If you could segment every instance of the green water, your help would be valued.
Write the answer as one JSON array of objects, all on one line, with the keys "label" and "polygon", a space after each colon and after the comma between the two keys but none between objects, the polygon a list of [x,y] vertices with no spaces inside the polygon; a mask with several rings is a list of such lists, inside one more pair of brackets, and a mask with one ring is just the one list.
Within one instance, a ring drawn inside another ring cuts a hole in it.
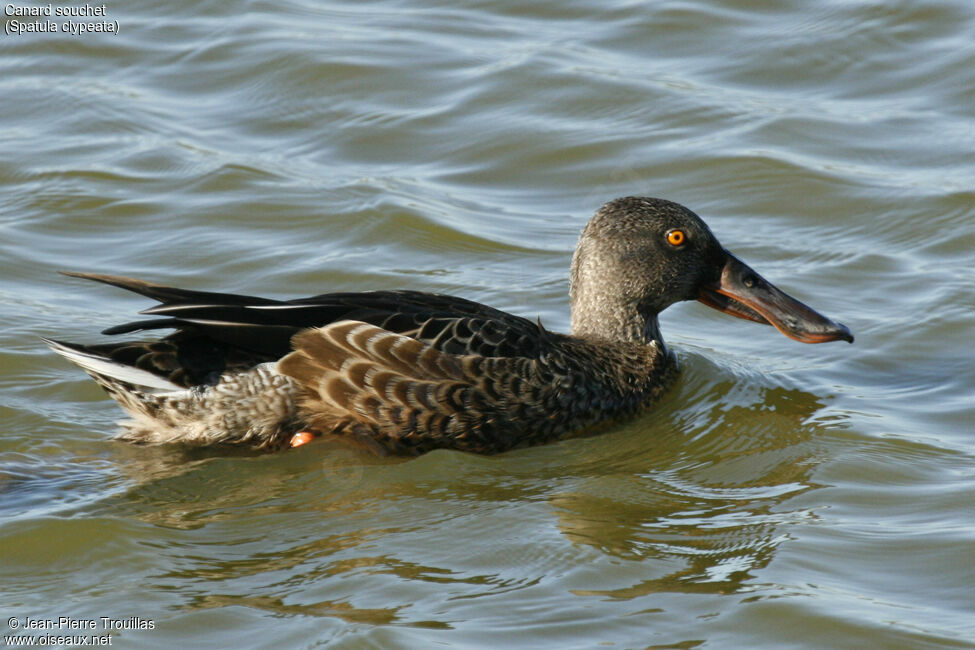
[{"label": "green water", "polygon": [[[136,1],[105,5],[119,34],[0,34],[0,627],[14,635],[8,619],[143,620],[153,628],[114,630],[112,648],[379,648],[975,648],[975,161],[975,6],[965,0],[781,2],[335,2],[151,3]],[[567,268],[579,231],[600,203],[634,193],[684,202],[704,217],[723,244],[783,289],[853,329],[857,343],[803,346],[772,331],[689,303],[666,311],[661,328],[685,366],[680,380],[657,410],[602,435],[488,457],[441,451],[414,459],[377,458],[319,445],[267,456],[132,447],[111,440],[120,411],[85,375],[45,349],[38,335],[86,343],[151,304],[137,296],[57,275],[58,268],[121,274],[195,288],[291,298],[336,290],[407,288],[457,294],[568,329]]]}]

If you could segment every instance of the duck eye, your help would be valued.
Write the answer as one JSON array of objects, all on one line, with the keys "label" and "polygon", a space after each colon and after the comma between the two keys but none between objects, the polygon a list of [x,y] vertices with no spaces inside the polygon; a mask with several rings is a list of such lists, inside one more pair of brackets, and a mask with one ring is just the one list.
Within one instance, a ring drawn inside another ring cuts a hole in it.
[{"label": "duck eye", "polygon": [[686,233],[680,229],[674,229],[666,232],[666,237],[667,241],[670,245],[675,247],[680,246],[686,242]]}]

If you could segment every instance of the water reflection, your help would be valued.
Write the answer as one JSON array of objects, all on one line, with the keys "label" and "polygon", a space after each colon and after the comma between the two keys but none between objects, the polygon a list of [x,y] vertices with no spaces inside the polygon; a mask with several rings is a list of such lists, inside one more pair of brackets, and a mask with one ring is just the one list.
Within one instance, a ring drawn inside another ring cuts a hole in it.
[{"label": "water reflection", "polygon": [[114,512],[121,511],[153,524],[176,529],[192,529],[239,516],[239,508],[247,507],[251,515],[301,510],[302,504],[286,504],[281,501],[305,489],[324,495],[315,505],[323,511],[340,511],[354,507],[355,498],[343,498],[361,488],[365,471],[381,459],[341,446],[328,448],[327,453],[303,453],[299,451],[274,455],[261,454],[241,450],[184,448],[177,446],[144,447],[120,443],[112,449],[119,466],[131,484],[125,493],[106,500],[101,507]]},{"label": "water reflection", "polygon": [[809,478],[821,455],[817,438],[824,426],[813,419],[825,405],[817,396],[799,390],[731,380],[709,384],[704,361],[698,361],[669,403],[671,424],[650,455],[654,463],[645,471],[615,478],[616,485],[552,495],[551,502],[557,509],[559,530],[575,543],[592,546],[607,554],[629,560],[651,561],[657,575],[610,589],[577,589],[573,593],[627,599],[662,591],[722,593],[738,592],[771,560],[774,552],[788,537],[785,524],[816,516],[810,511],[790,508],[788,502],[793,496],[820,487]]},{"label": "water reflection", "polygon": [[247,607],[283,616],[293,616],[298,615],[335,617],[350,623],[366,623],[376,625],[392,624],[398,620],[397,612],[403,607],[369,609],[357,608],[348,602],[327,600],[309,604],[286,604],[283,599],[264,596],[208,594],[201,594],[191,599],[185,610],[203,610],[224,607]]}]

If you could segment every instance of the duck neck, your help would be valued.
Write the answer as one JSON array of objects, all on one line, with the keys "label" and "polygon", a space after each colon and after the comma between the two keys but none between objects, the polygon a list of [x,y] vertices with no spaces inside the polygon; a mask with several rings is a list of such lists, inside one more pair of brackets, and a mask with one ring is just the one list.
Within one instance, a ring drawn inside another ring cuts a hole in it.
[{"label": "duck neck", "polygon": [[644,313],[636,305],[622,304],[618,301],[611,301],[604,295],[594,293],[592,294],[573,295],[571,324],[573,335],[583,338],[592,338],[631,343],[648,344],[656,342],[663,347],[663,339],[660,333],[657,313]]},{"label": "duck neck", "polygon": [[570,273],[570,293],[572,334],[578,337],[647,345],[655,341],[663,348],[663,340],[660,334],[657,316],[659,310],[650,308],[643,298],[646,294],[638,280],[628,279],[631,274],[628,265],[618,261],[602,249],[601,240],[591,235],[592,221],[584,230],[573,258]]}]

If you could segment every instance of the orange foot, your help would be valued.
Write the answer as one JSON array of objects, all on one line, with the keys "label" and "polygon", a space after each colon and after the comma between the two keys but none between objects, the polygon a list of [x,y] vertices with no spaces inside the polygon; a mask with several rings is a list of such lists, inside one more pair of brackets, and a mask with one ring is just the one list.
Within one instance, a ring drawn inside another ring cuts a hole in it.
[{"label": "orange foot", "polygon": [[300,431],[292,436],[288,445],[292,448],[299,447],[312,441],[316,437],[313,433],[306,431]]}]

